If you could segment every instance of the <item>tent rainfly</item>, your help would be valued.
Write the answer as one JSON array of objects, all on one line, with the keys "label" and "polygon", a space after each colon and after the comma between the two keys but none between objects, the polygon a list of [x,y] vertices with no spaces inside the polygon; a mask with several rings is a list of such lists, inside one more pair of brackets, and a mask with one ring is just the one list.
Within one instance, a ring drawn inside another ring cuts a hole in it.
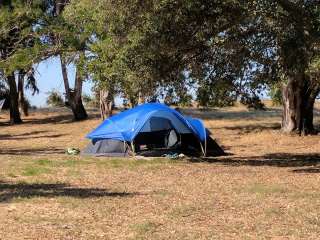
[{"label": "tent rainfly", "polygon": [[147,156],[160,156],[165,153],[172,152],[195,156],[213,156],[224,155],[224,151],[219,146],[210,136],[210,132],[205,128],[201,120],[183,116],[177,111],[163,104],[157,103],[147,103],[122,112],[107,119],[93,131],[86,136],[92,141],[81,153],[85,155],[116,156],[131,156],[136,154]]}]

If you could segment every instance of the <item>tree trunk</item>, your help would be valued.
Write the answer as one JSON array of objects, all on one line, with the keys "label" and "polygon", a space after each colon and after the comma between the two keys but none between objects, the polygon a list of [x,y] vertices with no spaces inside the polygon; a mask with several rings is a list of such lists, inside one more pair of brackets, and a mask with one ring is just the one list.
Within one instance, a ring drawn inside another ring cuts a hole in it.
[{"label": "tree trunk", "polygon": [[77,121],[87,119],[88,116],[82,102],[82,81],[83,83],[81,76],[76,71],[75,86],[75,90],[73,91],[70,89],[67,72],[67,66],[62,56],[60,56],[62,74],[64,83],[66,96],[67,104],[71,109],[73,113],[74,119],[75,120]]},{"label": "tree trunk", "polygon": [[22,123],[21,117],[20,116],[18,100],[18,95],[17,88],[16,84],[15,77],[14,73],[13,73],[7,77],[9,87],[10,93],[9,91],[10,97],[10,123],[13,124],[17,124]]},{"label": "tree trunk", "polygon": [[100,109],[101,117],[103,120],[111,116],[112,116],[114,105],[114,97],[112,91],[108,90],[100,90],[99,95],[100,93]]},{"label": "tree trunk", "polygon": [[140,105],[145,103],[145,96],[142,95],[141,91],[139,91],[138,96],[138,105]]},{"label": "tree trunk", "polygon": [[288,83],[284,85],[283,85],[282,89],[283,105],[282,128],[283,131],[287,133],[298,131],[300,131],[300,124],[302,120],[301,117],[301,111],[302,99],[301,90],[302,90],[297,83],[297,82],[292,79],[289,79]]},{"label": "tree trunk", "polygon": [[83,81],[77,70],[76,74],[75,83],[74,97],[73,95],[71,103],[72,101],[71,107],[74,115],[74,119],[77,120],[83,120],[88,118],[88,116],[83,104],[82,99],[82,89]]},{"label": "tree trunk", "polygon": [[28,105],[26,103],[24,95],[24,73],[23,71],[19,71],[18,80],[18,92],[19,106],[20,108],[23,112],[25,116],[28,116]]},{"label": "tree trunk", "polygon": [[[60,57],[61,67],[63,80],[65,89],[65,92],[66,100],[69,101],[71,97],[71,93],[69,83],[67,71],[67,65],[63,57],[61,55]],[[70,104],[69,102],[68,104]]]},{"label": "tree trunk", "polygon": [[64,9],[65,5],[70,1],[68,0],[55,0],[54,3],[54,9],[55,7],[54,11],[57,17],[58,16],[59,16]]},{"label": "tree trunk", "polygon": [[306,105],[305,103],[305,108],[303,109],[304,115],[303,123],[301,131],[303,132],[300,132],[304,135],[314,134],[315,132],[314,126],[313,123],[313,112],[314,108],[315,98],[314,98],[310,96],[307,100]]},{"label": "tree trunk", "polygon": [[303,110],[302,108],[304,118],[303,120],[302,133],[303,135],[316,134],[317,132],[314,127],[313,122],[313,116],[314,105],[316,98],[318,95],[320,91],[320,85],[318,79],[310,80],[311,79],[306,79],[306,83],[304,89],[304,95]]},{"label": "tree trunk", "polygon": [[138,100],[137,96],[133,95],[130,95],[128,94],[129,107],[132,108],[133,108],[138,105]]},{"label": "tree trunk", "polygon": [[282,126],[282,130],[286,133],[295,133],[307,135],[308,134],[312,134],[315,132],[313,124],[313,113],[314,105],[316,97],[319,92],[318,87],[315,87],[307,81],[305,76],[299,76],[304,79],[294,78],[296,79],[290,78],[287,84],[283,85],[282,91],[283,105]]}]

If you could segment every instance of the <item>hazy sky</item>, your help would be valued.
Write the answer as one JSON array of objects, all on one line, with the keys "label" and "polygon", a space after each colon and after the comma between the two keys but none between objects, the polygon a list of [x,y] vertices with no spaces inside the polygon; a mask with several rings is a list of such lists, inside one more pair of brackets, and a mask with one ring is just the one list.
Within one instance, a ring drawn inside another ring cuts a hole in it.
[{"label": "hazy sky", "polygon": [[[61,70],[59,58],[52,58],[38,65],[36,69],[36,76],[38,87],[40,90],[39,94],[32,96],[30,91],[26,90],[27,97],[30,101],[31,105],[35,105],[39,107],[43,107],[46,106],[46,101],[48,94],[48,92],[54,89],[60,92],[60,93],[64,93],[64,87]],[[73,89],[75,74],[75,68],[71,64],[68,68],[68,72],[70,85]],[[90,81],[86,81],[83,86],[83,93],[87,94],[91,94],[92,83]]]}]

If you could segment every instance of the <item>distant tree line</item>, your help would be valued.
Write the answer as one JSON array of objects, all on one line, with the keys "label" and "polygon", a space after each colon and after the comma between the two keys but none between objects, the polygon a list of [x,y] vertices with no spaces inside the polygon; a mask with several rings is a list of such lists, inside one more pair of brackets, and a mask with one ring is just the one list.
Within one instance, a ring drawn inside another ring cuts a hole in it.
[{"label": "distant tree line", "polygon": [[[0,63],[1,79],[8,87],[11,103],[10,114],[12,123],[20,122],[19,107],[25,81],[16,86],[16,78],[25,79],[34,77],[33,65],[51,57],[59,57],[64,81],[66,99],[76,120],[86,119],[87,114],[82,102],[82,82],[90,78],[95,84],[95,95],[99,97],[103,117],[111,114],[115,96],[119,95],[126,99],[130,107],[162,97],[167,103],[186,105],[193,99],[189,89],[194,89],[197,103],[205,107],[231,105],[238,100],[251,107],[263,108],[260,98],[261,93],[269,90],[273,100],[283,106],[282,131],[311,134],[315,132],[313,124],[313,112],[315,100],[320,91],[319,71],[320,65],[320,4],[318,0],[257,0],[253,1],[233,0],[145,0],[45,0],[8,0],[0,2]],[[74,88],[69,87],[67,66],[72,63],[77,67]]]}]

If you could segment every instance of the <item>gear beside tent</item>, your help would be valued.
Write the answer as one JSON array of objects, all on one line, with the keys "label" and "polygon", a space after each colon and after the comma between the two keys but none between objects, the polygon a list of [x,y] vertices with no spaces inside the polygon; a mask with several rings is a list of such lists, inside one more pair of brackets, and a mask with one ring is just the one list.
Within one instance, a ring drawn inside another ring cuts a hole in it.
[{"label": "gear beside tent", "polygon": [[3,100],[0,100],[0,113],[5,102],[5,99],[1,99]]},{"label": "gear beside tent", "polygon": [[183,116],[177,111],[163,104],[157,103],[148,103],[120,113],[107,119],[87,136],[92,142],[82,152],[83,155],[110,156],[124,157],[136,155],[147,156],[160,156],[170,153],[182,153],[188,156],[216,156],[225,155],[223,149],[210,137],[210,133],[204,126],[201,120]]}]

